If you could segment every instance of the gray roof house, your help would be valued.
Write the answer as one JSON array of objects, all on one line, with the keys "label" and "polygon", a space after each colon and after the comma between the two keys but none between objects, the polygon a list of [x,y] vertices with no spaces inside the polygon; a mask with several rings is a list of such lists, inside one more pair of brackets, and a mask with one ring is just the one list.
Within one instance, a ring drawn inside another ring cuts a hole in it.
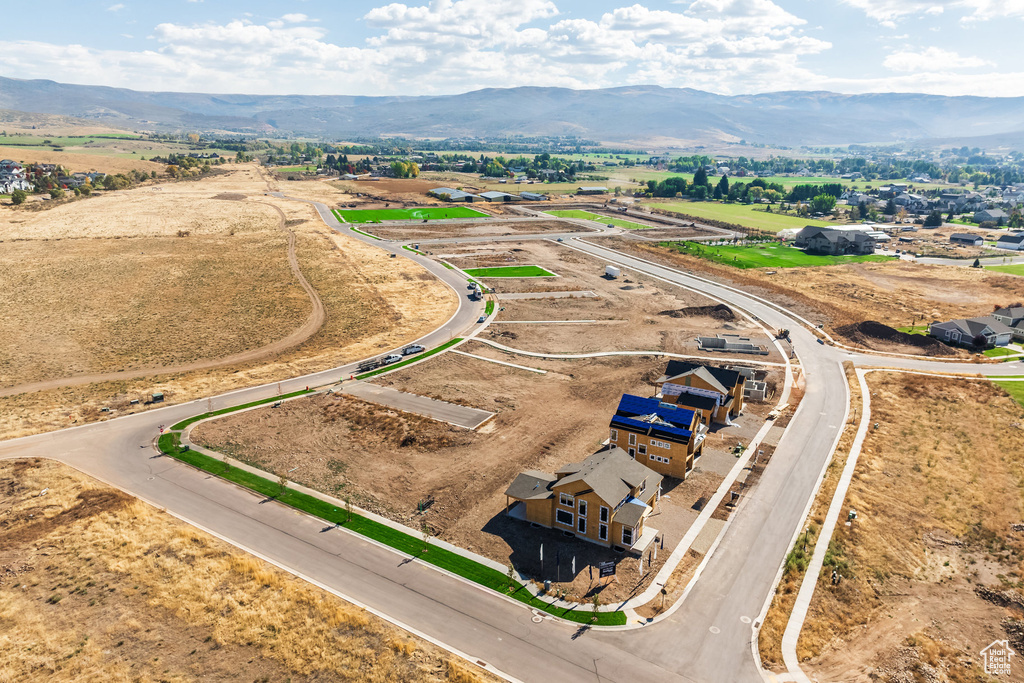
[{"label": "gray roof house", "polygon": [[929,335],[948,343],[968,346],[974,344],[974,339],[980,336],[985,337],[987,346],[1003,346],[1009,343],[1014,334],[1012,329],[992,316],[986,316],[967,319],[959,319],[946,322],[934,322],[929,325]]},{"label": "gray roof house", "polygon": [[969,246],[982,246],[984,242],[982,237],[978,235],[966,233],[954,233],[950,235],[949,241],[952,243]]},{"label": "gray roof house", "polygon": [[985,209],[974,212],[973,221],[979,223],[987,221],[998,222],[1001,220],[1006,221],[1009,217],[1002,209]]},{"label": "gray roof house", "polygon": [[1024,341],[1024,306],[1012,306],[998,309],[994,312],[991,317],[1011,328],[1013,339],[1019,341]]},{"label": "gray roof house", "polygon": [[876,242],[875,238],[863,232],[851,230],[841,230],[811,226],[807,226],[796,235],[795,246],[805,249],[808,253],[838,255],[852,254],[867,255],[874,253]]}]

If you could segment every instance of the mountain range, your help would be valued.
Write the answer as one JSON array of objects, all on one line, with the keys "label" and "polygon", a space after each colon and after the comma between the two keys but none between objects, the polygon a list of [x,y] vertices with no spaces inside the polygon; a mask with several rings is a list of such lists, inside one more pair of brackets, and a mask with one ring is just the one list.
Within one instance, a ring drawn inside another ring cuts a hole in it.
[{"label": "mountain range", "polygon": [[954,97],[907,93],[847,95],[820,91],[794,91],[728,96],[690,89],[637,86],[587,90],[545,87],[493,88],[452,95],[399,97],[213,94],[139,91],[127,89],[0,77],[0,109],[80,117],[122,128],[164,130],[213,131],[347,139],[386,136],[424,138],[531,136],[575,136],[604,142],[645,144],[654,141],[681,146],[712,142],[740,142],[786,146],[902,142],[930,139],[961,140],[985,136],[1020,141],[1024,130],[1024,98]]}]

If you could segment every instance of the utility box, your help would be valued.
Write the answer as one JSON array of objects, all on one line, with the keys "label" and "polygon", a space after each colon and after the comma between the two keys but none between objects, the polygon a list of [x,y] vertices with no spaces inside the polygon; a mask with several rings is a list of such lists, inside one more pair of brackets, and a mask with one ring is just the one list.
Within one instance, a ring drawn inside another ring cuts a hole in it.
[{"label": "utility box", "polygon": [[610,265],[606,265],[605,272],[606,277],[613,279],[620,277],[621,273],[621,269],[618,267]]},{"label": "utility box", "polygon": [[161,392],[151,394],[151,402],[162,402],[164,399],[164,394]]}]

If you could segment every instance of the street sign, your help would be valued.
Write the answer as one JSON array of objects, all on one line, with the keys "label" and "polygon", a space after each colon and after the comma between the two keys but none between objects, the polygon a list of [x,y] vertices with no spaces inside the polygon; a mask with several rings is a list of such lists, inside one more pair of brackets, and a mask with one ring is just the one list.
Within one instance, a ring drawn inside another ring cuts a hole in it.
[{"label": "street sign", "polygon": [[615,561],[599,562],[598,564],[599,574],[599,578],[604,578],[616,575],[615,574]]}]

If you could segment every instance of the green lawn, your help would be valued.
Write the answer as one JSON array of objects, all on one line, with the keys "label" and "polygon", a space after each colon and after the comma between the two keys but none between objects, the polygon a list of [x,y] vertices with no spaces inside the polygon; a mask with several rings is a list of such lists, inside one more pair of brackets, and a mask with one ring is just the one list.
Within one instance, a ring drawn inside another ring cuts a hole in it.
[{"label": "green lawn", "polygon": [[983,355],[994,358],[1019,354],[1015,351],[1004,347],[995,347],[984,351],[983,350]]},{"label": "green lawn", "polygon": [[647,229],[655,227],[655,226],[641,224],[617,218],[605,216],[582,210],[552,210],[544,213],[557,217],[566,218],[576,218],[594,221],[604,224],[609,224],[628,229]]},{"label": "green lawn", "polygon": [[920,326],[904,327],[895,328],[899,331],[910,334],[928,335],[929,326],[925,325]]},{"label": "green lawn", "polygon": [[485,305],[485,315],[489,316],[494,312],[495,302],[492,300],[488,300]]},{"label": "green lawn", "polygon": [[1016,265],[994,266],[986,266],[985,269],[1020,276],[1024,276],[1024,264],[1014,264]]},{"label": "green lawn", "polygon": [[535,265],[528,265],[524,266],[505,266],[497,267],[465,269],[465,272],[470,276],[482,278],[518,278],[541,277],[552,277],[556,275],[550,272],[545,269]]},{"label": "green lawn", "polygon": [[845,263],[870,262],[890,261],[893,257],[877,255],[845,256],[811,255],[793,247],[773,244],[746,246],[703,246],[698,243],[684,242],[663,242],[659,245],[674,249],[680,252],[743,269],[769,267],[781,268],[835,265]]},{"label": "green lawn", "polygon": [[994,382],[1009,393],[1013,399],[1017,401],[1022,406],[1024,406],[1024,381],[1008,382],[998,382]]},{"label": "green lawn", "polygon": [[374,223],[383,221],[402,220],[421,220],[455,218],[480,218],[489,215],[480,211],[466,207],[421,207],[406,209],[392,209],[336,210],[336,214],[342,222],[357,223]]},{"label": "green lawn", "polygon": [[271,167],[271,170],[283,173],[293,173],[314,172],[318,169],[315,163],[314,164],[285,167]]},{"label": "green lawn", "polygon": [[818,219],[804,218],[782,214],[770,213],[763,210],[766,204],[752,205],[732,203],[695,201],[691,202],[656,203],[649,206],[696,217],[724,221],[750,228],[773,232],[788,228],[799,229],[808,226],[832,226],[838,223]]}]

